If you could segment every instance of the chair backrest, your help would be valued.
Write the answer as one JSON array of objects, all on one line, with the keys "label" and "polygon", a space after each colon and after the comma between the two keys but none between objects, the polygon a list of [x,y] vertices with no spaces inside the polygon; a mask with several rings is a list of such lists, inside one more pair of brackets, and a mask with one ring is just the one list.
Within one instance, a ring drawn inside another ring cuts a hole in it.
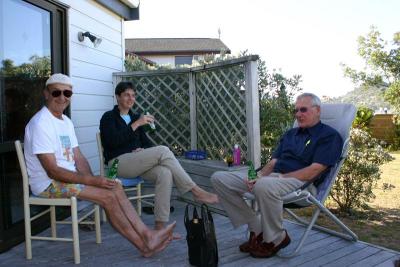
[{"label": "chair backrest", "polygon": [[[343,145],[341,158],[337,164],[331,168],[329,172],[322,183],[319,184],[317,189],[318,193],[316,198],[322,202],[328,197],[330,190],[343,163],[347,155],[348,149],[349,137],[351,126],[356,114],[357,109],[354,105],[350,104],[344,104],[322,104],[321,109],[321,121],[326,124],[337,130],[341,136],[344,142]],[[297,123],[294,125],[297,126]]]},{"label": "chair backrest", "polygon": [[104,162],[103,147],[102,145],[100,132],[97,132],[96,135],[97,145],[99,153],[100,169],[100,175],[103,176],[104,176],[104,168],[105,170]]},{"label": "chair backrest", "polygon": [[24,156],[23,150],[23,146],[19,140],[16,140],[15,142],[15,146],[18,159],[21,171],[23,183],[23,191],[24,205],[28,203],[29,195],[30,195],[29,190],[29,183],[27,169]]},{"label": "chair backrest", "polygon": [[[357,109],[354,105],[341,103],[342,104],[322,104],[321,109],[321,121],[326,124],[337,130],[341,136],[344,141],[348,139],[349,135],[350,128],[355,117]],[[297,121],[295,121],[293,127],[297,127]]]}]

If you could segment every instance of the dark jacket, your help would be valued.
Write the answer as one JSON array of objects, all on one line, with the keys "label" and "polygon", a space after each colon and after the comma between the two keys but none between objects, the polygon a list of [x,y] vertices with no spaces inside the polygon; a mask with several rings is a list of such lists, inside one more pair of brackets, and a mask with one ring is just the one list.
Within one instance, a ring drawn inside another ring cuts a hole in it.
[{"label": "dark jacket", "polygon": [[130,124],[127,125],[120,115],[120,112],[117,105],[110,111],[104,113],[100,121],[100,133],[104,151],[104,156],[106,164],[110,160],[123,154],[131,152],[138,148],[147,148],[153,146],[152,142],[150,141],[145,132],[144,127],[138,127],[134,132],[131,126],[141,115],[138,113],[133,113],[130,109],[129,114],[131,120]]}]

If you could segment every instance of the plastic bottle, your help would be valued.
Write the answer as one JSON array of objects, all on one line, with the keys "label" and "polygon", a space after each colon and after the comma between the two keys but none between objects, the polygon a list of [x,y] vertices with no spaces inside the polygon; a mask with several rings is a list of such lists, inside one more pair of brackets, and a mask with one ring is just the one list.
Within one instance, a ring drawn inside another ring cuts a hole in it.
[{"label": "plastic bottle", "polygon": [[252,161],[249,161],[248,164],[249,167],[248,172],[248,180],[253,180],[257,179],[257,172],[256,172],[253,164]]},{"label": "plastic bottle", "polygon": [[[154,121],[150,123],[149,123],[147,128],[146,126],[146,130],[150,132],[154,132],[156,129],[156,127]],[[145,115],[150,115],[150,114],[146,109],[144,112]]]},{"label": "plastic bottle", "polygon": [[117,177],[118,169],[119,160],[117,159],[115,159],[112,164],[111,168],[109,169],[107,174],[107,178],[112,180],[116,178]]},{"label": "plastic bottle", "polygon": [[238,144],[236,144],[234,145],[233,154],[233,164],[236,165],[240,165],[241,163],[241,152],[240,148]]}]

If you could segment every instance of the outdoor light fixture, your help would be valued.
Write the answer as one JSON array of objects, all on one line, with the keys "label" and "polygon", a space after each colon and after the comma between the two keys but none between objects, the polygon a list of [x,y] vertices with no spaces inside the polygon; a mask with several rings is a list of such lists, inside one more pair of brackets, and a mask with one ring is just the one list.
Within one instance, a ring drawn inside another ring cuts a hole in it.
[{"label": "outdoor light fixture", "polygon": [[84,41],[84,37],[88,37],[92,43],[93,43],[94,47],[98,47],[102,40],[101,38],[95,36],[89,32],[84,32],[86,33],[80,32],[78,32],[78,39],[81,43],[82,42]]}]

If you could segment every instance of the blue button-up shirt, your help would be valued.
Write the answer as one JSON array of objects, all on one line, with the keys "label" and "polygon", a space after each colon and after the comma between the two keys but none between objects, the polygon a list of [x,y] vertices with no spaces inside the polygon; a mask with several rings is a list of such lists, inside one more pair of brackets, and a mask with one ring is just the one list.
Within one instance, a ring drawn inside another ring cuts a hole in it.
[{"label": "blue button-up shirt", "polygon": [[327,125],[320,122],[309,128],[292,128],[283,135],[277,148],[272,155],[277,161],[274,167],[274,172],[282,173],[286,173],[298,170],[306,167],[314,163],[318,163],[327,166],[328,168],[334,165],[339,159],[342,151],[343,141],[338,131]]}]

